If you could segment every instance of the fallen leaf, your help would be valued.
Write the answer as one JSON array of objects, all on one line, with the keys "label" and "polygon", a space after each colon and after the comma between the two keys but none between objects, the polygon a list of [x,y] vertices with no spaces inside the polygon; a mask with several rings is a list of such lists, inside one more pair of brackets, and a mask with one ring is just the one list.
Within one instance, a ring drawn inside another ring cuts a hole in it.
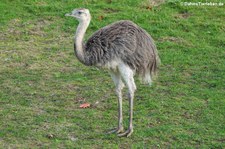
[{"label": "fallen leaf", "polygon": [[47,138],[51,139],[55,137],[54,136],[53,134],[47,134]]},{"label": "fallen leaf", "polygon": [[104,18],[104,16],[99,16],[98,19],[100,21],[102,21]]},{"label": "fallen leaf", "polygon": [[88,103],[84,103],[80,105],[80,108],[86,108],[90,107],[90,104]]},{"label": "fallen leaf", "polygon": [[151,10],[152,10],[152,6],[147,6],[146,9]]}]

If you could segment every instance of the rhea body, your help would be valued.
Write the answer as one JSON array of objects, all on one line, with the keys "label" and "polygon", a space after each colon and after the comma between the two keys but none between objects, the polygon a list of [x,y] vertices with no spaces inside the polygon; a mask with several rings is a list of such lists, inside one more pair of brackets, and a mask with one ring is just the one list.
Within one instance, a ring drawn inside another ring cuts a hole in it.
[{"label": "rhea body", "polygon": [[[155,74],[160,63],[160,61],[156,47],[153,40],[149,34],[143,29],[132,22],[127,20],[122,20],[106,26],[102,28],[97,31],[88,39],[86,43],[83,42],[84,36],[87,29],[91,20],[91,16],[88,9],[80,8],[82,9],[75,9],[70,13],[68,13],[64,16],[70,16],[76,18],[79,22],[75,35],[74,47],[75,53],[77,57],[80,62],[87,66],[95,66],[103,68],[108,69],[116,88],[116,93],[118,97],[118,126],[109,133],[114,132],[118,133],[118,136],[130,136],[133,131],[132,118],[133,120],[133,103],[134,95],[136,88],[134,80],[134,75],[138,74],[144,83],[151,84],[152,78]],[[122,103],[122,88],[126,85],[128,89],[129,107],[129,124],[128,128],[124,133],[123,128]]]}]

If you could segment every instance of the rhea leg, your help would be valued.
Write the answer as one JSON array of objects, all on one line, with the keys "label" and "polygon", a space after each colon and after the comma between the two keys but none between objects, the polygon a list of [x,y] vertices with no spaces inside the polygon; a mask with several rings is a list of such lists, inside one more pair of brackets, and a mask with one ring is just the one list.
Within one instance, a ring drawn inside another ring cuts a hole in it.
[{"label": "rhea leg", "polygon": [[118,97],[118,127],[109,132],[110,133],[115,133],[113,132],[119,133],[123,131],[123,125],[122,120],[123,122],[122,111],[122,90],[124,86],[124,84],[123,84],[121,76],[119,72],[110,72],[110,74],[116,87],[116,93]]},{"label": "rhea leg", "polygon": [[133,70],[124,64],[121,64],[119,67],[119,71],[128,88],[129,107],[129,125],[128,130],[123,133],[122,133],[117,136],[125,136],[129,137],[133,132],[133,123],[132,125],[133,117],[133,105],[134,93],[136,89],[136,87],[133,76],[134,76],[134,74]]}]

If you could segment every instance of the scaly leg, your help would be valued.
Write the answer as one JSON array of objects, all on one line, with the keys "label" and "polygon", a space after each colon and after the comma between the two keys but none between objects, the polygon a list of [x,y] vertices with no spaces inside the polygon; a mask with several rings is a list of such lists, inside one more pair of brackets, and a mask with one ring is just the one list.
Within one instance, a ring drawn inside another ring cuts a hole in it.
[{"label": "scaly leg", "polygon": [[118,97],[118,127],[114,129],[107,133],[115,133],[113,132],[119,133],[123,132],[123,125],[122,120],[123,122],[122,111],[122,90],[124,86],[124,85],[121,78],[120,74],[117,72],[110,72],[112,78],[115,84],[116,88],[116,93]]},{"label": "scaly leg", "polygon": [[120,136],[125,136],[129,137],[133,132],[133,127],[132,123],[133,119],[133,105],[134,93],[136,89],[136,87],[133,76],[134,74],[132,70],[132,69],[127,66],[123,64],[119,67],[119,71],[128,88],[129,107],[129,125],[128,130],[123,133],[117,135]]}]

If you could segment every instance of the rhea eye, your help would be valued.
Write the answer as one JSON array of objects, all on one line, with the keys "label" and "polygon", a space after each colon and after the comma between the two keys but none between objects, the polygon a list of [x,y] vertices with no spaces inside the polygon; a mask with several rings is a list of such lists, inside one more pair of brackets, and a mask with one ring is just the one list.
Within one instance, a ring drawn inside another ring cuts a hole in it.
[{"label": "rhea eye", "polygon": [[78,11],[78,14],[82,14],[82,12],[80,11]]}]

